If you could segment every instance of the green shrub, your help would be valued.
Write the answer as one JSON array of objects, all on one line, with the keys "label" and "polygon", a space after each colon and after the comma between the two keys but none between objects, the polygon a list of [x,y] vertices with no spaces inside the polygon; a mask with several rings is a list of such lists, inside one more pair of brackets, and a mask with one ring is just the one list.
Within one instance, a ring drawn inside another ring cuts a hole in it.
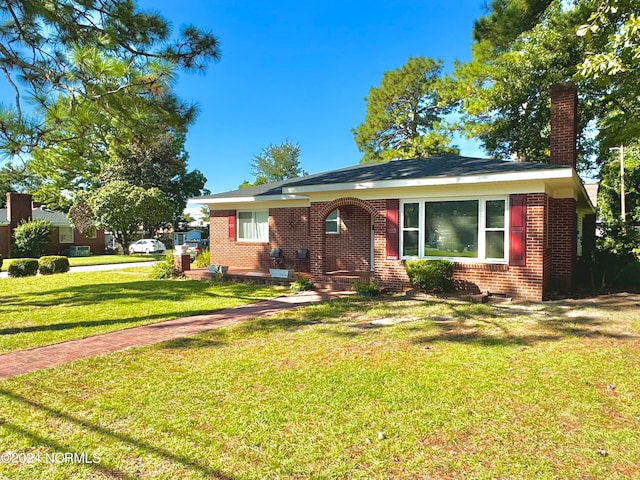
[{"label": "green shrub", "polygon": [[0,271],[1,271],[3,263],[3,257],[0,253]]},{"label": "green shrub", "polygon": [[210,264],[210,252],[208,249],[204,249],[198,253],[195,258],[193,262],[193,266],[196,268],[205,268],[209,266]]},{"label": "green shrub", "polygon": [[35,276],[38,271],[38,260],[31,258],[15,259],[9,266],[8,271],[8,275],[11,277],[18,277]]},{"label": "green shrub", "polygon": [[13,234],[14,240],[14,251],[19,256],[39,257],[44,250],[44,248],[49,242],[51,234],[53,229],[52,225],[49,221],[36,219],[27,222],[23,221],[16,227]]},{"label": "green shrub", "polygon": [[305,291],[310,290],[314,287],[313,286],[311,279],[304,277],[300,277],[290,284],[290,287],[295,291]]},{"label": "green shrub", "polygon": [[454,265],[452,261],[441,260],[415,259],[406,261],[405,266],[411,284],[420,289],[430,292],[445,292],[453,290],[453,278]]},{"label": "green shrub", "polygon": [[175,278],[179,276],[175,268],[173,259],[173,255],[170,253],[166,255],[166,256],[164,261],[158,261],[152,266],[152,270],[149,276],[153,279],[166,279]]},{"label": "green shrub", "polygon": [[375,279],[370,279],[372,280],[366,282],[364,281],[358,280],[353,283],[353,289],[359,296],[364,297],[372,297],[376,296],[380,294],[380,287],[378,283]]},{"label": "green shrub", "polygon": [[69,262],[67,257],[63,256],[44,256],[39,259],[39,273],[42,275],[47,275],[51,274],[64,273],[69,271]]},{"label": "green shrub", "polygon": [[618,276],[612,282],[614,286],[621,288],[634,289],[634,290],[640,287],[640,262],[636,261],[631,261],[621,268]]}]

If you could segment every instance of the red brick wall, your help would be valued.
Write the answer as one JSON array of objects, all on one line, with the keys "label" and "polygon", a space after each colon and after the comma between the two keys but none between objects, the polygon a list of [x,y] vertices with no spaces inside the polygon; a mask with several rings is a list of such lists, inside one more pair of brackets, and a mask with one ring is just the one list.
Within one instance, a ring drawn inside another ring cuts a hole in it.
[{"label": "red brick wall", "polygon": [[272,266],[270,254],[272,248],[281,248],[284,255],[285,267],[302,270],[308,270],[308,262],[297,262],[295,258],[296,251],[303,248],[310,248],[309,241],[309,208],[305,207],[298,208],[277,208],[269,210],[269,243],[253,242],[241,242],[229,240],[228,231],[228,215],[236,211],[220,210],[212,210],[210,218],[210,241],[211,263],[215,265],[225,265],[233,267],[254,269],[260,271],[266,271]]},{"label": "red brick wall", "polygon": [[370,271],[371,247],[371,214],[363,209],[352,205],[346,205],[339,208],[340,229],[338,234],[326,234],[326,252],[325,259],[327,271],[343,270],[354,271]]},{"label": "red brick wall", "polygon": [[576,203],[574,199],[557,199],[549,198],[549,227],[548,238],[550,261],[552,266],[550,282],[550,289],[561,294],[568,294],[572,290],[577,248],[577,226]]},{"label": "red brick wall", "polygon": [[301,271],[308,271],[309,267],[309,261],[299,262],[296,259],[296,252],[300,249],[310,249],[309,234],[309,207],[301,208],[274,208],[269,210],[269,253],[272,248],[280,248],[283,253],[285,268],[289,268]]},{"label": "red brick wall", "polygon": [[[54,226],[51,236],[50,242],[45,248],[45,255],[55,255],[62,254],[63,250],[68,249],[71,245],[84,246],[91,246],[91,252],[95,255],[103,254],[105,249],[105,239],[104,230],[98,230],[96,233],[96,238],[88,239],[78,231],[74,231],[74,243],[70,244],[66,243],[62,244],[59,241],[59,228]],[[11,231],[9,226],[0,226],[0,252],[5,258],[11,256]]]},{"label": "red brick wall", "polygon": [[6,226],[0,226],[0,255],[6,258],[10,256],[10,244],[11,236],[10,232],[11,232],[10,228],[7,224]]},{"label": "red brick wall", "polygon": [[105,248],[105,239],[104,230],[98,230],[96,233],[96,238],[88,238],[75,229],[74,232],[74,239],[73,243],[60,243],[59,227],[54,227],[50,238],[50,242],[45,249],[45,254],[50,255],[57,255],[62,253],[71,246],[90,246],[92,254],[97,255],[104,254]]},{"label": "red brick wall", "polygon": [[29,194],[24,194],[13,192],[6,192],[6,200],[7,216],[12,230],[18,226],[22,220],[26,221],[30,220],[32,216],[31,195]]},{"label": "red brick wall", "polygon": [[[386,254],[386,200],[362,200],[346,198],[330,202],[313,202],[310,208],[290,208],[270,209],[270,240],[268,244],[233,242],[228,239],[228,211],[211,211],[211,233],[212,263],[240,267],[253,268],[265,271],[270,267],[269,251],[274,247],[282,248],[286,259],[292,259],[298,248],[309,248],[311,259],[310,269],[314,282],[324,284],[327,280],[326,272],[336,268],[351,270],[368,270],[370,255],[370,227],[372,218],[374,225],[374,276],[387,289],[398,291],[409,286],[403,260],[388,260]],[[551,281],[565,274],[566,259],[575,257],[558,246],[567,239],[558,229],[546,231],[547,226],[560,222],[575,232],[575,220],[571,228],[570,209],[575,217],[575,202],[549,199],[546,194],[527,194],[527,266],[517,267],[501,264],[456,263],[454,277],[459,282],[483,292],[498,293],[538,301],[546,297]],[[341,235],[325,235],[325,218],[336,208],[340,208],[342,224]],[[553,215],[549,206],[561,206]],[[556,263],[560,266],[553,270]]]},{"label": "red brick wall", "polygon": [[545,257],[545,221],[547,196],[543,194],[527,194],[527,215],[526,230],[527,234],[526,253],[526,266],[521,267],[498,264],[469,264],[455,263],[454,280],[469,288],[476,287],[478,291],[509,295],[515,297],[539,301],[545,297],[545,277],[548,266]]},{"label": "red brick wall", "polygon": [[560,165],[571,166],[575,168],[576,164],[577,154],[576,144],[578,127],[577,123],[577,95],[576,86],[572,83],[563,83],[554,85],[551,90],[551,103],[550,122],[551,126],[550,139],[551,154],[550,163]]}]

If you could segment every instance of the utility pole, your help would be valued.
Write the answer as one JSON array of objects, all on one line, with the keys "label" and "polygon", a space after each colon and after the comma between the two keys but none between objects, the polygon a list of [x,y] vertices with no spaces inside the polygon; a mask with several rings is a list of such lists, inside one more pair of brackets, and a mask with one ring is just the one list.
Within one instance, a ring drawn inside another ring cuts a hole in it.
[{"label": "utility pole", "polygon": [[626,209],[625,194],[624,171],[624,148],[622,144],[620,147],[614,147],[609,150],[619,150],[620,156],[620,187],[621,209],[621,219],[623,223],[626,221]]}]

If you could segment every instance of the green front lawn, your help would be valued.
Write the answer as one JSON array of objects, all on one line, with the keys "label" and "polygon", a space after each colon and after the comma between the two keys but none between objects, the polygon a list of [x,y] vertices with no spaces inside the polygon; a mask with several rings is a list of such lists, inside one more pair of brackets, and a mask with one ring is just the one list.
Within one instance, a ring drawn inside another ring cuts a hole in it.
[{"label": "green front lawn", "polygon": [[[80,266],[97,265],[144,262],[161,260],[165,258],[166,254],[136,254],[132,255],[94,255],[86,257],[69,257],[69,262],[70,266]],[[7,271],[9,266],[15,259],[5,259],[2,266],[2,271]]]},{"label": "green front lawn", "polygon": [[[0,382],[0,450],[31,455],[32,463],[0,462],[0,478],[172,478],[260,479],[265,478],[352,478],[361,479],[472,478],[476,479],[640,478],[640,308],[637,299],[603,308],[588,302],[544,305],[480,305],[434,299],[422,301],[391,297],[374,301],[346,298],[178,340],[78,362]],[[57,452],[82,455],[99,463],[46,463],[45,455]]]},{"label": "green front lawn", "polygon": [[148,268],[131,271],[116,271],[60,274],[56,275],[9,279],[0,279],[0,352],[33,347],[130,327],[157,322],[177,317],[197,314],[253,302],[278,295],[282,289],[242,284],[219,284],[189,280],[172,281],[152,280],[148,278]]},{"label": "green front lawn", "polygon": [[69,257],[70,266],[80,266],[97,265],[112,264],[145,262],[163,260],[167,253],[161,254],[143,254],[121,255],[94,255],[86,257]]}]

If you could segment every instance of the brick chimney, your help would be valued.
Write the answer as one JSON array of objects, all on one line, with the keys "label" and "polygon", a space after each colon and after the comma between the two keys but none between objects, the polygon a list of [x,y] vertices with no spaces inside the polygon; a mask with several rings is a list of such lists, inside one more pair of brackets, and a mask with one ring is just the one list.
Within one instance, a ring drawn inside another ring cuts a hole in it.
[{"label": "brick chimney", "polygon": [[577,140],[578,126],[577,106],[578,102],[577,91],[575,84],[571,82],[552,85],[551,90],[551,105],[550,122],[551,126],[550,139],[550,164],[570,166],[575,168],[577,160],[577,149],[576,144]]},{"label": "brick chimney", "polygon": [[24,194],[13,192],[7,192],[6,195],[7,220],[9,221],[11,229],[12,230],[16,228],[22,220],[27,221],[31,220],[32,216],[32,196],[29,194]]}]

